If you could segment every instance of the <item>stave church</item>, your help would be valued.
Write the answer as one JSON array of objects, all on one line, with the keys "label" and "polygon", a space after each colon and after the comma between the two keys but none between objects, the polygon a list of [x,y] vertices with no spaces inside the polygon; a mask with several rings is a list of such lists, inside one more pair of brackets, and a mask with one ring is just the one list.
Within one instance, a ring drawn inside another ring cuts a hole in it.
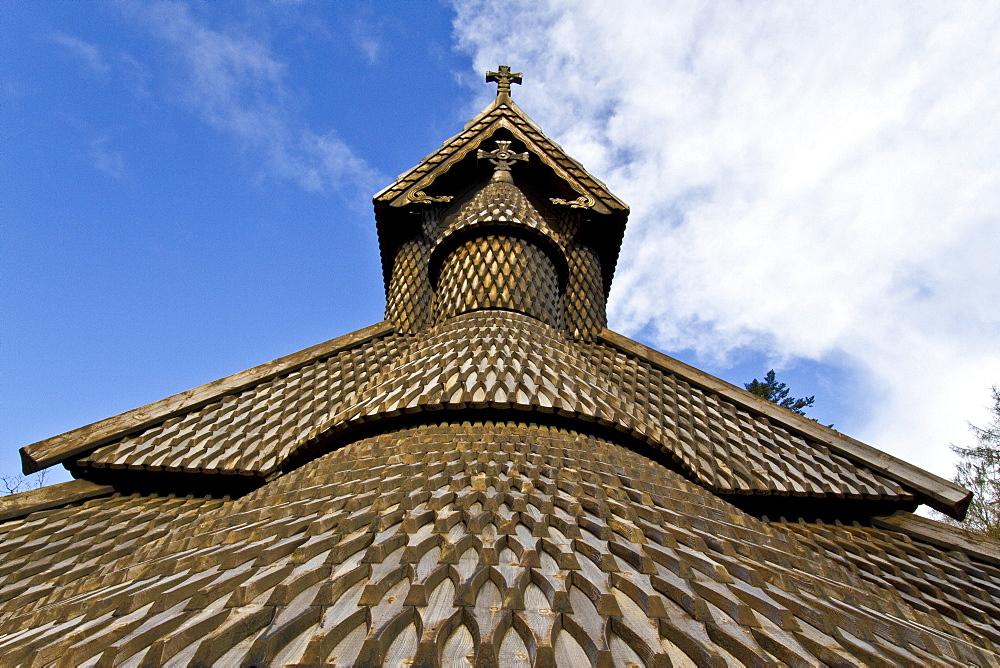
[{"label": "stave church", "polygon": [[608,329],[605,312],[629,208],[542,131],[510,97],[521,76],[503,65],[487,75],[498,94],[463,130],[373,198],[386,297],[384,321],[257,367],[20,449],[25,473],[62,463],[75,480],[0,498],[0,664],[7,666],[855,666],[1000,665],[1000,544],[913,513],[921,504],[961,520],[972,495],[955,484],[742,390]]}]

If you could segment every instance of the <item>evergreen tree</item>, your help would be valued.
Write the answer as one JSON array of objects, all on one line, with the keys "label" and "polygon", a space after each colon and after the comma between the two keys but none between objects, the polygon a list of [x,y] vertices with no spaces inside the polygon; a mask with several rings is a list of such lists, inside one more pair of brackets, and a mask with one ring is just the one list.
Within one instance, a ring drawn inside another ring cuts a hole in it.
[{"label": "evergreen tree", "polygon": [[758,381],[755,377],[751,383],[745,384],[745,389],[758,396],[801,415],[805,415],[804,409],[810,407],[814,402],[815,396],[799,398],[788,397],[789,391],[785,383],[779,383],[776,379],[774,369],[767,373],[763,382]]},{"label": "evergreen tree", "polygon": [[965,449],[951,444],[951,449],[962,458],[957,465],[955,481],[973,492],[974,497],[969,506],[963,525],[967,528],[983,533],[993,538],[1000,539],[1000,391],[996,385],[992,389],[993,405],[991,409],[992,415],[991,423],[984,428],[969,424],[978,441],[976,445]]}]

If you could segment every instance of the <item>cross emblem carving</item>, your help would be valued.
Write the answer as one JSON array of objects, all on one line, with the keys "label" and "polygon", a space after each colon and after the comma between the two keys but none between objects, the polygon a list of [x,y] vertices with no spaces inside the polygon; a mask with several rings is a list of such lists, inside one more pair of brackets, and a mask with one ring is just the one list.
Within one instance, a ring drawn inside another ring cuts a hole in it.
[{"label": "cross emblem carving", "polygon": [[509,172],[511,166],[517,161],[528,161],[528,152],[517,153],[510,150],[511,141],[499,140],[495,142],[497,147],[495,150],[488,152],[479,149],[477,155],[478,159],[488,158],[495,167],[497,172]]},{"label": "cross emblem carving", "polygon": [[500,65],[497,71],[490,71],[486,73],[486,82],[496,82],[498,85],[497,96],[505,95],[509,96],[511,88],[511,83],[522,84],[522,73],[512,73],[509,66],[505,65]]}]

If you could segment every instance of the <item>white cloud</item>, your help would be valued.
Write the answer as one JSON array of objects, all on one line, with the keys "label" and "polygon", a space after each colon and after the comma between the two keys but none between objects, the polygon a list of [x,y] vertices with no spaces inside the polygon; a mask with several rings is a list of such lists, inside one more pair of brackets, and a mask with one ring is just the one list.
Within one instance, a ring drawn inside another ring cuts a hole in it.
[{"label": "white cloud", "polygon": [[629,333],[644,332],[666,350],[690,348],[716,361],[744,347],[763,351],[776,360],[850,360],[867,372],[868,386],[858,388],[873,404],[871,420],[856,436],[944,475],[950,475],[948,442],[965,438],[965,419],[979,420],[991,384],[1000,382],[1000,91],[1000,7],[987,4],[895,2],[814,4],[607,2],[597,0],[508,3],[501,13],[489,2],[457,2],[456,34],[482,71],[504,62],[525,73],[525,86],[514,95],[545,130],[634,207],[611,301],[612,326]]},{"label": "white cloud", "polygon": [[126,165],[124,157],[120,151],[114,150],[108,148],[108,137],[102,136],[94,139],[90,143],[90,154],[97,169],[113,179],[121,181],[126,177]]},{"label": "white cloud", "polygon": [[317,132],[297,122],[290,95],[285,82],[286,66],[274,56],[264,40],[249,35],[212,29],[197,19],[186,5],[173,2],[155,2],[136,9],[138,14],[160,39],[168,44],[182,64],[184,101],[211,125],[238,138],[246,144],[262,152],[270,171],[311,191],[337,190],[352,200],[365,201],[384,179],[332,131]]},{"label": "white cloud", "polygon": [[90,71],[96,74],[105,74],[110,70],[110,66],[105,62],[100,50],[97,46],[88,42],[76,36],[60,32],[57,32],[51,35],[52,41],[68,50],[73,55],[82,61]]},{"label": "white cloud", "polygon": [[351,32],[351,40],[354,45],[363,56],[369,65],[374,65],[379,62],[383,51],[381,31],[378,26],[369,21],[359,19],[354,22]]}]

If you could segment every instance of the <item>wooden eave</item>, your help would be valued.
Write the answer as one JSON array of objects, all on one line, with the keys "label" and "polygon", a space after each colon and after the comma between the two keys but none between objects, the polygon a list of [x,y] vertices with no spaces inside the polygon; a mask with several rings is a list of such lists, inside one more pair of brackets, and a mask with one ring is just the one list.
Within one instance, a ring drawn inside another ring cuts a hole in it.
[{"label": "wooden eave", "polygon": [[906,512],[901,511],[888,516],[872,518],[872,523],[879,528],[904,534],[910,537],[947,550],[957,550],[996,566],[1000,566],[1000,542],[977,532],[943,523]]},{"label": "wooden eave", "polygon": [[[959,486],[865,444],[773,404],[605,328],[600,337],[602,342],[624,353],[722,398],[787,430],[826,447],[831,451],[890,479],[917,494],[920,501],[955,518],[962,519],[972,494]],[[158,424],[170,418],[197,410],[225,396],[257,386],[278,376],[293,372],[317,360],[361,345],[393,332],[392,327],[385,322],[367,328],[142,407],[24,447],[20,450],[24,472],[29,473],[70,459]]]},{"label": "wooden eave", "polygon": [[973,493],[958,485],[812,420],[770,402],[613,331],[605,328],[599,336],[602,341],[653,366],[682,378],[692,384],[714,393],[793,432],[823,444],[832,451],[883,475],[918,493],[923,501],[933,508],[955,519],[963,520]]},{"label": "wooden eave", "polygon": [[11,495],[0,499],[0,522],[18,518],[36,512],[114,493],[114,488],[110,486],[97,484],[86,480],[73,480]]},{"label": "wooden eave", "polygon": [[168,419],[200,408],[225,395],[251,388],[277,376],[291,372],[316,360],[357,346],[392,332],[393,328],[388,322],[381,322],[278,359],[120,414],[23,447],[19,450],[24,474],[33,473]]}]

